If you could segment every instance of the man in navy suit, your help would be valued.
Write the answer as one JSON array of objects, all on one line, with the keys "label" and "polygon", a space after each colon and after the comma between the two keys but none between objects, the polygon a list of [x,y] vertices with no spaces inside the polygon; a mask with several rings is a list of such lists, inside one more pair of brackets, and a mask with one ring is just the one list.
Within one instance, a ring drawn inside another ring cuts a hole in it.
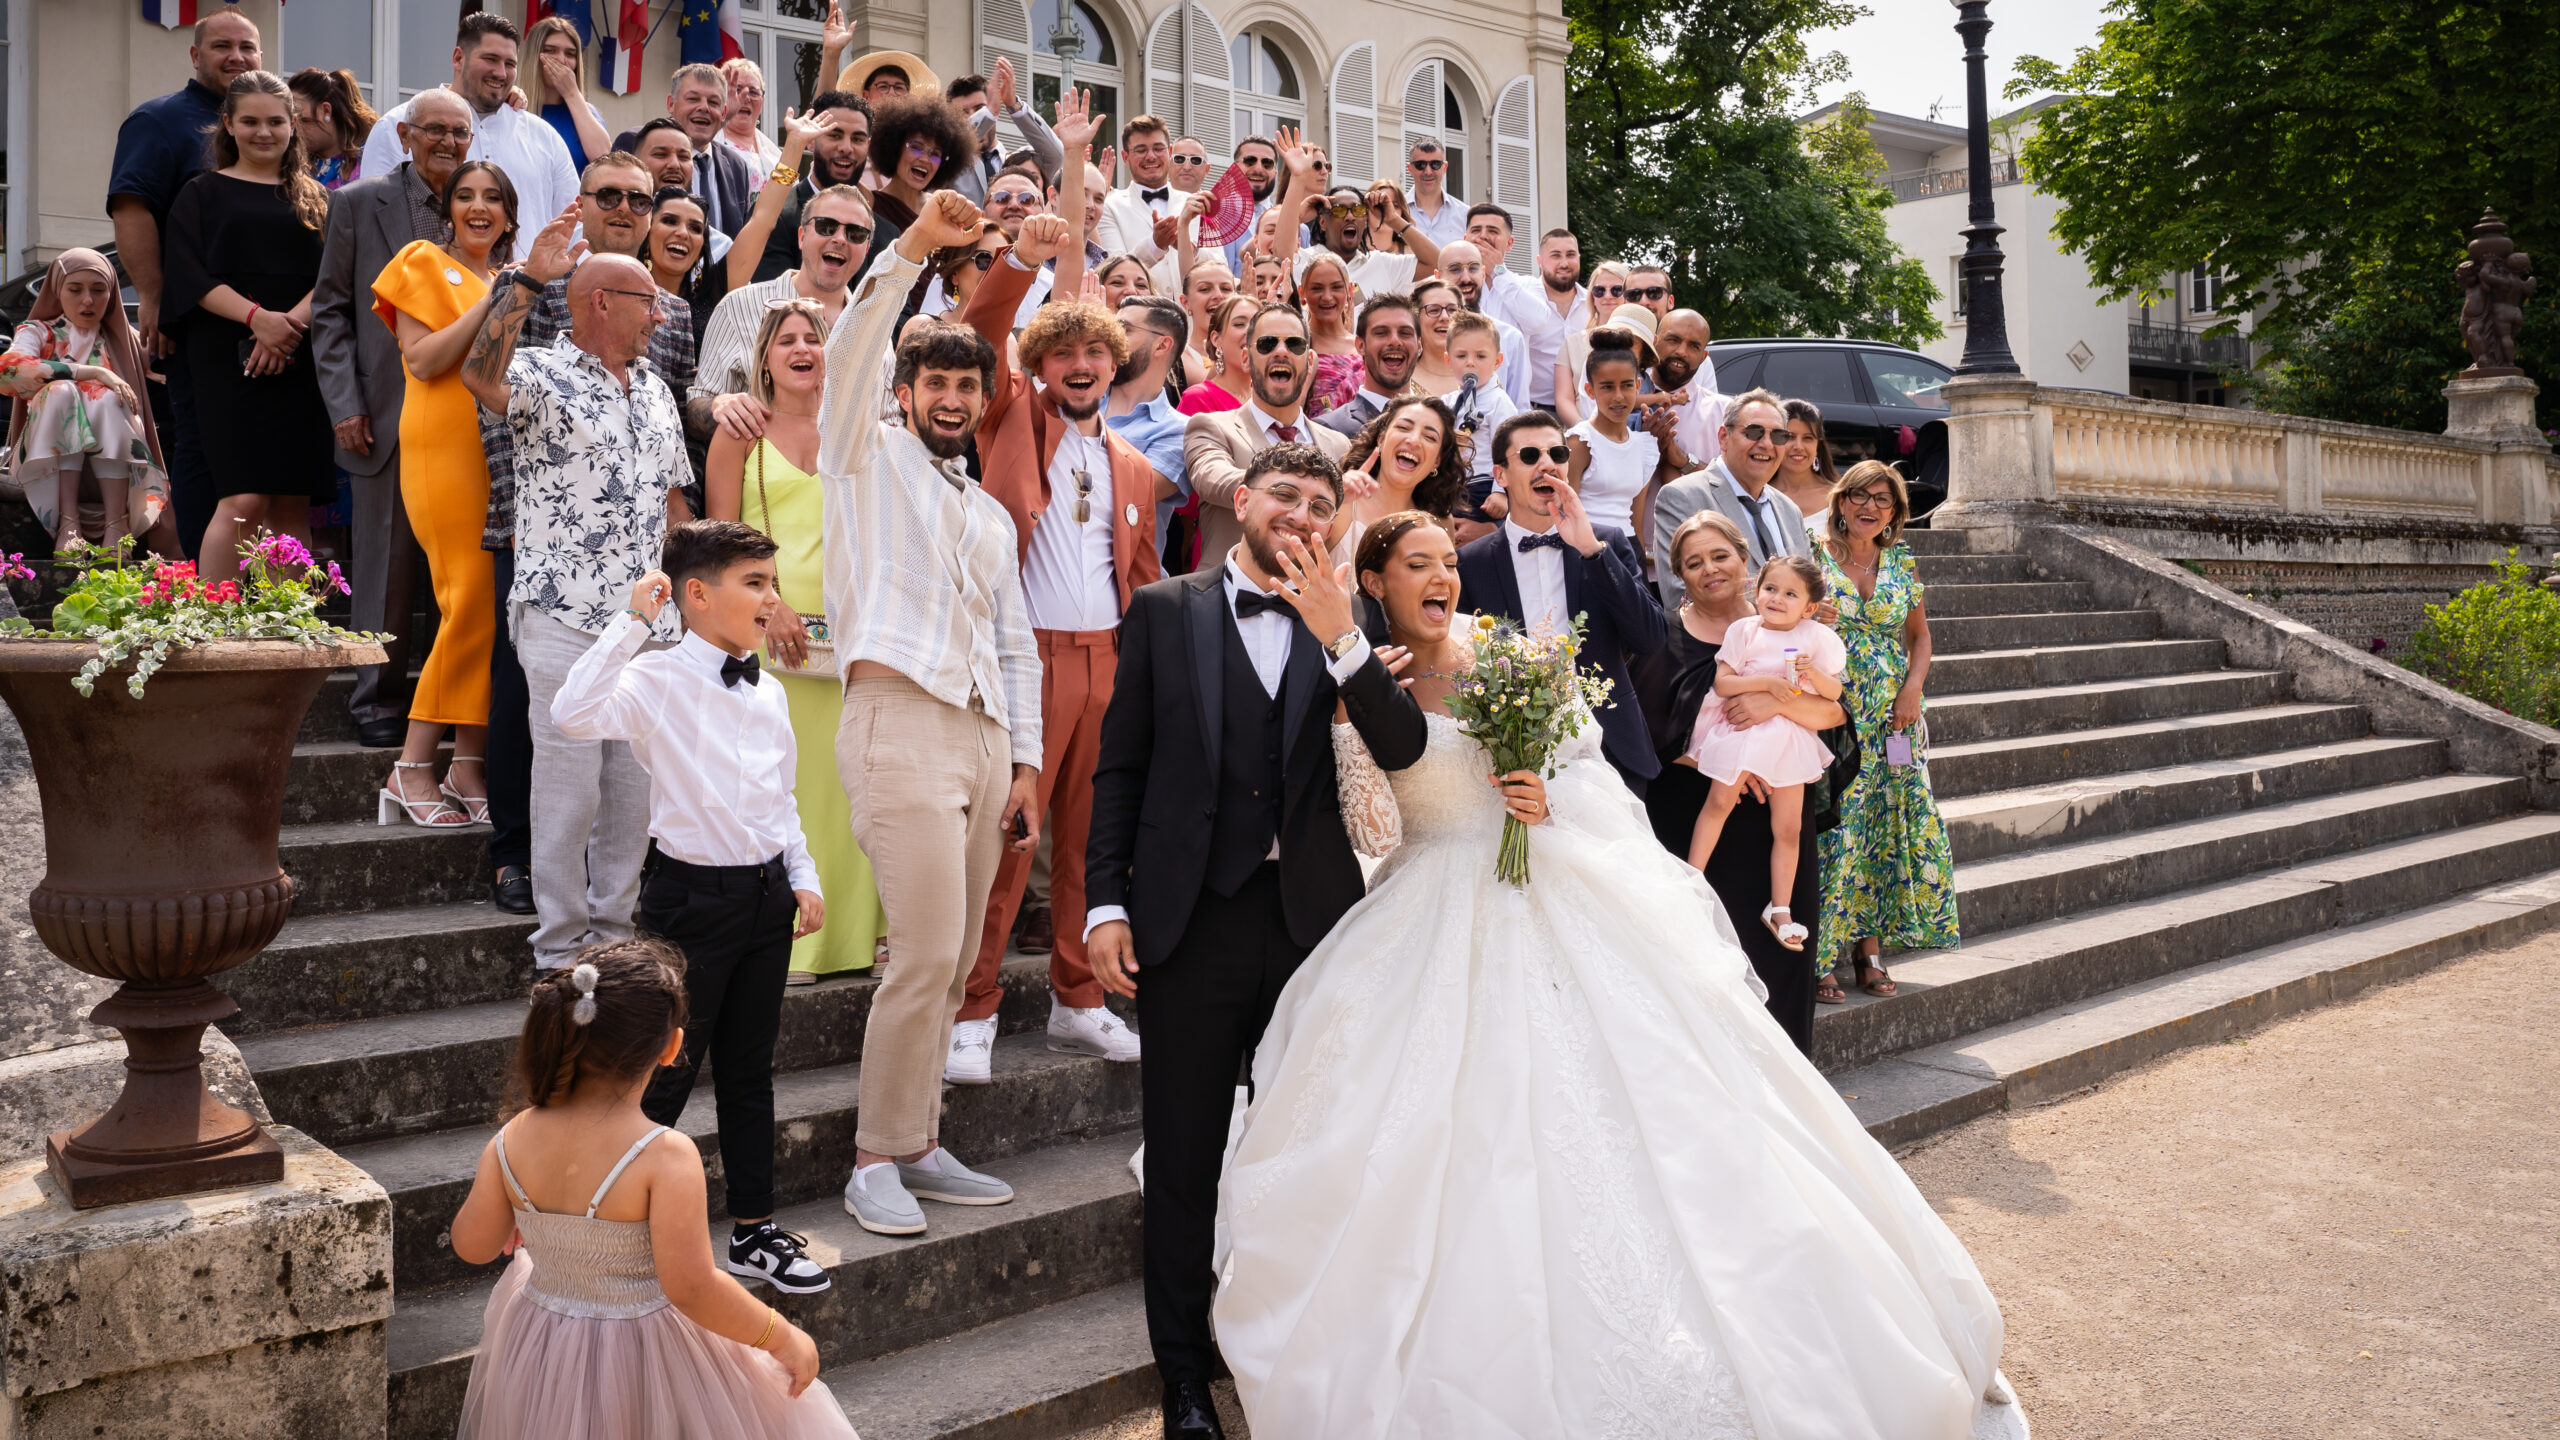
[{"label": "man in navy suit", "polygon": [[1644,578],[1636,546],[1626,532],[1592,523],[1567,475],[1570,456],[1559,421],[1541,409],[1509,416],[1493,433],[1494,473],[1511,506],[1499,529],[1460,548],[1461,608],[1518,621],[1531,630],[1560,630],[1579,615],[1586,623],[1578,662],[1584,671],[1612,682],[1609,698],[1599,711],[1603,752],[1639,798],[1661,768],[1633,689],[1629,659],[1660,649],[1667,641],[1666,618]]}]

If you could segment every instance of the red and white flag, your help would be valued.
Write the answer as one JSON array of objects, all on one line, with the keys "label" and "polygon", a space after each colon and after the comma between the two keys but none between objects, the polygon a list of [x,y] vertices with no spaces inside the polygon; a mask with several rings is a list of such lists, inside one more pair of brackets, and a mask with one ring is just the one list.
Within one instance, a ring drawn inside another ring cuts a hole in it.
[{"label": "red and white flag", "polygon": [[620,0],[616,22],[611,28],[601,30],[597,38],[599,83],[610,93],[624,95],[637,93],[641,83],[642,57],[650,27],[646,0]]}]

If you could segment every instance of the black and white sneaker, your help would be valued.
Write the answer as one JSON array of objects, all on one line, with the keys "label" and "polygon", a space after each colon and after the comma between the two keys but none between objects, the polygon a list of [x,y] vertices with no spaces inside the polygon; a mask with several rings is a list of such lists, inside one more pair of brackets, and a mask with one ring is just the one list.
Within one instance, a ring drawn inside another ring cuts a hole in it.
[{"label": "black and white sneaker", "polygon": [[805,1238],[784,1230],[768,1219],[749,1231],[732,1230],[725,1267],[733,1274],[762,1279],[780,1291],[795,1294],[826,1292],[833,1284],[828,1272],[804,1254]]}]

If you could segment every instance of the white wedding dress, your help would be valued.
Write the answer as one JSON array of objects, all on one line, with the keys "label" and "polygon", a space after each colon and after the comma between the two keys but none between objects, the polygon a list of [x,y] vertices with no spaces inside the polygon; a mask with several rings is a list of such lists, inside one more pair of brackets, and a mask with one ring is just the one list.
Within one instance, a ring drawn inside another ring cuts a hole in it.
[{"label": "white wedding dress", "polygon": [[1370,887],[1285,988],[1254,1065],[1255,1099],[1225,1174],[1216,1333],[1257,1440],[1586,1440],[1638,1436],[1677,1440],[1948,1440],[2027,1433],[1997,1374],[2003,1321],[1971,1258],[1899,1168],[1771,1019],[1723,911],[1701,877],[1664,851],[1586,724],[1549,785],[1552,821],[1531,830],[1531,884],[1519,889],[1493,878],[1503,816],[1485,753],[1449,717],[1432,715],[1425,758],[1386,781],[1339,726],[1344,811],[1356,841],[1400,817],[1402,836]]}]

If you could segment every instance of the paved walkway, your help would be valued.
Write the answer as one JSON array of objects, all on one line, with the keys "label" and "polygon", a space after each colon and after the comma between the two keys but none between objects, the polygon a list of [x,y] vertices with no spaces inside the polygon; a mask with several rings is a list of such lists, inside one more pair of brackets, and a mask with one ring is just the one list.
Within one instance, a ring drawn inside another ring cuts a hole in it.
[{"label": "paved walkway", "polygon": [[[2552,1097],[2560,1088],[2560,937],[2545,936],[2226,1043],[2190,1051],[2052,1105],[1979,1119],[1915,1149],[1904,1163],[1975,1254],[2008,1319],[2006,1362],[2040,1440],[2302,1440],[2480,1440],[2560,1434],[2560,1137]],[[1076,1440],[1152,1440],[1157,1426],[1149,1415],[1088,1432]]]}]

